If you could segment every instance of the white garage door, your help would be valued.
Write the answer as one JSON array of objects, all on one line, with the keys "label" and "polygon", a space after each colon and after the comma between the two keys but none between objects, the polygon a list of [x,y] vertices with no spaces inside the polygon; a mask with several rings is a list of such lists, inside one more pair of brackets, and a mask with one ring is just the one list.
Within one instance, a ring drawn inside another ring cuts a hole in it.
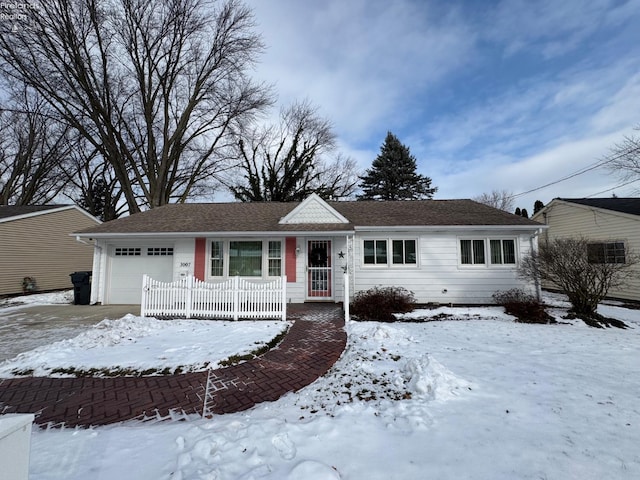
[{"label": "white garage door", "polygon": [[110,271],[108,283],[107,304],[141,304],[141,295],[142,277],[144,273],[156,280],[169,282],[173,280],[173,247],[164,246],[160,247],[155,246],[151,247],[112,247],[109,253],[110,265]]}]

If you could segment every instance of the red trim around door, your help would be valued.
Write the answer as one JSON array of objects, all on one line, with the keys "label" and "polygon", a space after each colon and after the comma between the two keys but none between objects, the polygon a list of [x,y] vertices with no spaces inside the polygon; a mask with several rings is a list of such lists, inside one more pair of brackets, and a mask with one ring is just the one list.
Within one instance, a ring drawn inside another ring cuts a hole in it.
[{"label": "red trim around door", "polygon": [[296,277],[296,237],[286,237],[285,242],[285,274],[287,277],[287,282],[296,283]]},{"label": "red trim around door", "polygon": [[205,274],[206,254],[206,238],[196,238],[195,241],[194,271],[194,275],[198,280],[204,281]]}]

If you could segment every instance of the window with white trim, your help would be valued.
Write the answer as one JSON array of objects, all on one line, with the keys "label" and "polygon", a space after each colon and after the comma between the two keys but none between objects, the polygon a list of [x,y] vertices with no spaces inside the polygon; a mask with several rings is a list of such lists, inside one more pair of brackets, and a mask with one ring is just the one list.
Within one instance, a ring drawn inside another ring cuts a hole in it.
[{"label": "window with white trim", "polygon": [[[363,240],[363,265],[391,265],[395,266],[404,265],[417,265],[417,243],[416,239],[373,239],[371,240]],[[389,241],[391,244],[391,252],[389,252]]]},{"label": "window with white trim", "polygon": [[210,245],[210,277],[234,276],[251,277],[278,277],[282,275],[283,263],[283,253],[282,242],[278,240],[211,240]]},{"label": "window with white trim", "polygon": [[485,244],[484,239],[460,239],[460,252],[461,256],[460,260],[462,265],[472,265],[485,264]]},{"label": "window with white trim", "polygon": [[251,276],[258,277],[262,276],[262,241],[230,241],[228,250],[229,260],[229,276]]},{"label": "window with white trim", "polygon": [[495,266],[515,266],[517,262],[516,253],[516,239],[512,238],[473,238],[469,239],[459,239],[460,251],[460,264],[470,266],[474,265]]},{"label": "window with white trim", "polygon": [[271,276],[281,276],[282,268],[282,246],[280,241],[268,241],[268,275]]},{"label": "window with white trim", "polygon": [[602,242],[598,243],[589,243],[587,246],[587,250],[588,262],[592,264],[622,264],[626,263],[625,248],[624,242]]},{"label": "window with white trim", "polygon": [[387,256],[387,240],[364,240],[363,244],[364,250],[364,265],[378,265],[382,264],[386,265],[388,263]]},{"label": "window with white trim", "polygon": [[211,255],[210,259],[211,275],[213,277],[220,277],[224,276],[224,272],[223,249],[223,241],[211,241]]},{"label": "window with white trim", "polygon": [[499,265],[503,264],[508,265],[513,265],[516,263],[515,248],[515,240],[511,239],[489,239],[490,251],[490,259],[492,265]]},{"label": "window with white trim", "polygon": [[408,240],[392,240],[392,263],[398,265],[414,265],[417,263],[416,258],[416,240],[412,239]]}]

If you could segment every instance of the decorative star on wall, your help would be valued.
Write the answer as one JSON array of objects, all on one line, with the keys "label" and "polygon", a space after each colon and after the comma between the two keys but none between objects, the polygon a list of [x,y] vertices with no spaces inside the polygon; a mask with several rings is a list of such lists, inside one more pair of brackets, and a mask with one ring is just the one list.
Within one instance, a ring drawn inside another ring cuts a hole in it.
[{"label": "decorative star on wall", "polygon": [[342,251],[341,250],[338,254],[339,258],[343,259],[345,255],[346,254]]}]

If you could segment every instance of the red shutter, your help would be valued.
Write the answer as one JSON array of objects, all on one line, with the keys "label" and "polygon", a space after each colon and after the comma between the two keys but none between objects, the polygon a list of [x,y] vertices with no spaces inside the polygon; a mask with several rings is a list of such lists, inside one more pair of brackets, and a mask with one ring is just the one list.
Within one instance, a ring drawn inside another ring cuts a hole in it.
[{"label": "red shutter", "polygon": [[296,282],[296,237],[287,237],[285,244],[285,273],[287,277],[287,282]]},{"label": "red shutter", "polygon": [[195,256],[194,275],[198,280],[204,281],[205,277],[206,251],[206,238],[195,238]]}]

